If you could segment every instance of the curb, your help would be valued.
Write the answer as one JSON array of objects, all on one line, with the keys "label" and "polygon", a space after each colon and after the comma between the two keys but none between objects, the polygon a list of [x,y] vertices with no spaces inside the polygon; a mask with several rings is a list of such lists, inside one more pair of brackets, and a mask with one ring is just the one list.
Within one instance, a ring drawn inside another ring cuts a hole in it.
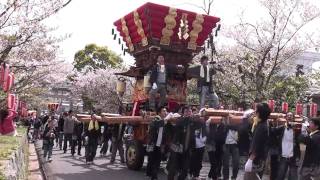
[{"label": "curb", "polygon": [[42,160],[41,155],[42,148],[36,144],[38,143],[36,142],[32,143],[35,145],[33,146],[37,155],[38,162],[40,171],[41,171],[42,176],[42,180],[48,180],[48,176],[46,172],[45,167],[43,164]]}]

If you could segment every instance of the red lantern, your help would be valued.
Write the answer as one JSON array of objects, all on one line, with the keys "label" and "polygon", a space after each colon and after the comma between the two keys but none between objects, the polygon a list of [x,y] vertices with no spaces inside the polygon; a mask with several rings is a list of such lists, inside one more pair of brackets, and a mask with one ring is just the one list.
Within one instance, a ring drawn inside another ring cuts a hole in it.
[{"label": "red lantern", "polygon": [[282,112],[284,113],[288,113],[288,103],[287,102],[283,102],[282,105]]},{"label": "red lantern", "polygon": [[6,80],[5,78],[4,87],[3,85],[3,90],[6,92],[10,90],[14,83],[14,74],[12,73],[8,75],[7,78]]},{"label": "red lantern", "polygon": [[296,106],[296,115],[302,115],[303,111],[303,104],[299,103],[297,103]]},{"label": "red lantern", "polygon": [[5,90],[5,86],[7,86],[7,82],[9,74],[9,65],[5,64],[3,65],[1,65],[1,70],[0,79],[0,83],[3,89]]},{"label": "red lantern", "polygon": [[271,111],[272,112],[274,112],[275,105],[275,101],[273,100],[268,100],[268,104]]},{"label": "red lantern", "polygon": [[15,95],[13,94],[9,94],[8,97],[7,101],[7,105],[8,109],[13,109],[14,107],[15,99]]},{"label": "red lantern", "polygon": [[310,108],[310,117],[316,117],[317,115],[318,107],[317,109],[317,104],[315,103],[311,103]]},{"label": "red lantern", "polygon": [[49,103],[48,105],[48,109],[51,111],[56,111],[58,109],[59,105],[58,103]]}]

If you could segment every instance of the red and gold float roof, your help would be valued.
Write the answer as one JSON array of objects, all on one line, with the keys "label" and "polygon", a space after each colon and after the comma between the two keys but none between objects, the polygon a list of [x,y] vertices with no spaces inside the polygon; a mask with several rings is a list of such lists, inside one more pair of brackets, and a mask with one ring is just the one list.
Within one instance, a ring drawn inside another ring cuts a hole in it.
[{"label": "red and gold float roof", "polygon": [[199,14],[192,12],[152,3],[146,3],[134,11],[119,19],[114,24],[122,37],[127,46],[130,53],[135,52],[140,47],[147,47],[153,45],[161,45],[168,46],[176,44],[184,44],[186,49],[195,50],[200,46],[202,46],[214,27],[216,27],[216,23],[220,21],[220,18],[206,15]]}]

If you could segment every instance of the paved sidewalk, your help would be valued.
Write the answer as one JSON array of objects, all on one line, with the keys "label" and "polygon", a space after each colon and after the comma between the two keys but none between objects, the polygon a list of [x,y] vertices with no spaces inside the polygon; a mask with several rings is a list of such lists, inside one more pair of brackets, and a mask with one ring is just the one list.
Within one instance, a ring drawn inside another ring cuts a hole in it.
[{"label": "paved sidewalk", "polygon": [[32,143],[33,144],[29,144],[29,164],[28,169],[29,171],[28,180],[43,180],[43,179],[39,163],[37,154],[35,149],[35,145]]}]

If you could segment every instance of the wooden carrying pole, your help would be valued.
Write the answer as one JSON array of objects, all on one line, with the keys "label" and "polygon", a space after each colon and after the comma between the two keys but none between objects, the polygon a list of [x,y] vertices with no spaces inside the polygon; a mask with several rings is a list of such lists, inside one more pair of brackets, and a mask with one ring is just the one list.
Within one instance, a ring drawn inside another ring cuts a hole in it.
[{"label": "wooden carrying pole", "polygon": [[[243,116],[243,111],[226,110],[217,110],[212,108],[208,108],[204,110],[202,116],[219,116],[226,117],[230,115],[237,116]],[[280,113],[271,113],[269,119],[274,119],[285,118],[286,116],[286,114]],[[299,115],[298,117],[296,114],[295,118],[297,119],[301,119]]]},{"label": "wooden carrying pole", "polygon": [[219,110],[211,108],[207,108],[206,110],[205,108],[202,114],[202,116],[221,116],[225,117],[230,115],[241,116],[242,116],[244,112],[242,111],[226,110]]},{"label": "wooden carrying pole", "polygon": [[[154,116],[144,116],[146,117],[140,116],[122,116],[115,114],[102,113],[103,116],[96,116],[95,114],[95,118],[100,122],[105,122],[109,124],[113,124],[128,123],[136,123],[145,124],[149,124],[151,120],[152,120],[156,117]],[[88,122],[91,120],[91,116],[90,115],[78,114],[77,115],[78,120],[84,122]]]}]

